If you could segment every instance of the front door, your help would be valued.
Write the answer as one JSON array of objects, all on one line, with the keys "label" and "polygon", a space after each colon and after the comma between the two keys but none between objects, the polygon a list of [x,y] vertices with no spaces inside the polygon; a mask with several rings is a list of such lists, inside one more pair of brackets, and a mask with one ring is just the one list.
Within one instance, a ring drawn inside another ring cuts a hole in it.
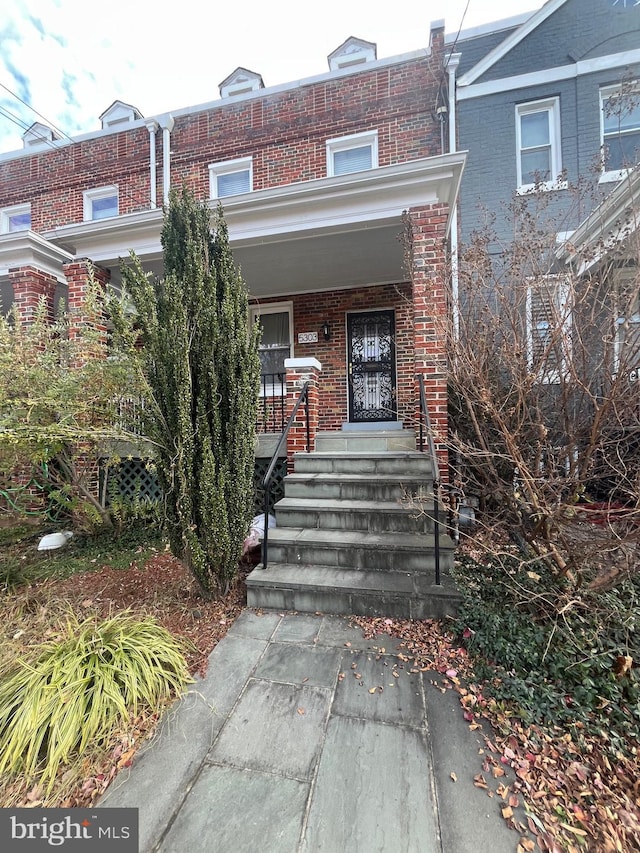
[{"label": "front door", "polygon": [[349,409],[349,421],[355,423],[388,421],[397,419],[394,330],[394,312],[389,310],[347,314]]}]

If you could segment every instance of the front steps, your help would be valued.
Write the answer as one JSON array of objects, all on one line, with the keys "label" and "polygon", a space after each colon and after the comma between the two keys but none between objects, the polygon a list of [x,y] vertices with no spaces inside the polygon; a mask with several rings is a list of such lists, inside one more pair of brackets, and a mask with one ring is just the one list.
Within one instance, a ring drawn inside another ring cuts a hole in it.
[{"label": "front steps", "polygon": [[440,542],[441,585],[435,586],[435,571],[431,461],[426,454],[415,452],[415,435],[409,430],[365,431],[318,434],[315,452],[295,454],[295,471],[284,480],[285,496],[275,507],[277,527],[269,531],[268,566],[264,571],[260,565],[247,578],[248,606],[341,614],[380,615],[398,618],[435,618],[454,613],[460,597],[450,577],[454,545],[441,527]]}]

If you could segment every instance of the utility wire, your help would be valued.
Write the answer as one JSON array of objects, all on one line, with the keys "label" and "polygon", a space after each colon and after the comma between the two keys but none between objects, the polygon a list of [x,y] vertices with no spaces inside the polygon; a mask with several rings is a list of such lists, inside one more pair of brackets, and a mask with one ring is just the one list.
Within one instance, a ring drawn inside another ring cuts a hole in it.
[{"label": "utility wire", "polygon": [[61,136],[72,142],[74,141],[71,137],[58,127],[47,119],[45,116],[40,113],[31,105],[10,89],[4,84],[0,82],[0,87],[9,93],[13,97],[29,109],[36,115],[44,120],[48,126],[49,126]]},{"label": "utility wire", "polygon": [[[24,100],[4,84],[0,81],[0,87],[6,91],[40,118],[54,131],[59,134],[72,145],[78,145],[79,143],[58,127],[45,116]],[[22,119],[4,107],[0,105],[0,113],[19,127],[24,130],[28,130],[30,126]],[[126,187],[122,187],[124,196],[135,202],[142,204],[146,208],[151,200]],[[41,134],[36,132],[34,135],[39,141],[44,143],[54,151],[69,150],[70,146],[66,145],[62,146],[56,144]],[[120,193],[120,185],[118,189]]]}]

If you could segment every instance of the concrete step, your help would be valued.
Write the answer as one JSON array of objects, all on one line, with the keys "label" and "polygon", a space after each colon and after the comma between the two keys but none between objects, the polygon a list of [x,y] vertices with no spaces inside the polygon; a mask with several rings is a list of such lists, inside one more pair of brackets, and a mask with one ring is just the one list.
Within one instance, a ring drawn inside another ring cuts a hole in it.
[{"label": "concrete step", "polygon": [[[362,531],[276,527],[268,532],[268,552],[269,570],[272,564],[285,563],[307,566],[319,565],[367,571],[421,573],[432,579],[435,571],[434,538],[432,534],[400,533],[366,533]],[[454,542],[442,531],[440,537],[440,561],[442,571],[450,571],[453,565]]]},{"label": "concrete step", "polygon": [[418,506],[426,506],[426,501],[430,501],[432,496],[431,481],[429,477],[412,476],[399,480],[397,475],[344,474],[324,473],[295,473],[288,475],[284,483],[285,498],[301,498],[357,500],[400,501],[414,496]]},{"label": "concrete step", "polygon": [[260,565],[247,577],[247,602],[250,607],[272,608],[312,612],[380,616],[408,619],[439,618],[454,614],[461,597],[448,574],[443,576],[440,587],[431,582],[424,584],[424,577],[395,572],[387,573],[358,571],[319,565],[302,570],[297,564],[270,564],[266,571]]},{"label": "concrete step", "polygon": [[370,532],[390,532],[423,533],[433,532],[433,523],[432,502],[422,508],[417,506],[410,509],[398,501],[364,501],[285,497],[274,506],[278,527],[313,528]]},{"label": "concrete step", "polygon": [[296,453],[294,457],[295,473],[331,473],[384,475],[389,474],[397,475],[399,479],[414,477],[432,477],[432,464],[428,454],[415,451],[364,452],[348,451],[331,453],[329,452],[316,451],[309,453]]},{"label": "concrete step", "polygon": [[393,451],[416,451],[416,445],[415,430],[389,429],[385,430],[363,429],[350,429],[334,432],[319,432],[316,436],[316,450],[322,452],[365,452],[369,453]]}]

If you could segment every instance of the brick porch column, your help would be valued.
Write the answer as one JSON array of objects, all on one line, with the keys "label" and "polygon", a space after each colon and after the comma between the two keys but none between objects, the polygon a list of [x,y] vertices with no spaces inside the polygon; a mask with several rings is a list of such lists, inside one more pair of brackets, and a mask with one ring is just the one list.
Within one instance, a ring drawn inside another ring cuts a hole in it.
[{"label": "brick porch column", "polygon": [[[69,340],[71,344],[83,343],[81,349],[71,357],[78,366],[90,359],[106,356],[107,335],[104,314],[101,307],[101,301],[110,277],[110,272],[95,265],[90,259],[84,258],[65,264],[63,268],[68,284]],[[95,296],[96,304],[91,304],[91,292],[92,286],[96,289]]]},{"label": "brick porch column", "polygon": [[[448,482],[448,456],[447,443],[448,427],[446,365],[447,361],[446,336],[448,317],[447,295],[445,285],[446,266],[445,259],[445,242],[448,207],[444,205],[434,205],[430,207],[411,210],[413,311],[415,348],[415,372],[424,376],[427,405],[431,421],[442,482]],[[416,381],[415,400],[419,403],[419,388]],[[415,415],[419,418],[419,408]]]},{"label": "brick porch column", "polygon": [[52,323],[54,319],[54,297],[57,284],[57,279],[52,275],[32,266],[25,266],[9,270],[9,280],[12,286],[14,299],[22,323],[27,325],[32,323],[41,300],[45,299],[46,311],[45,319]]},{"label": "brick porch column", "polygon": [[[309,382],[309,433],[310,437],[309,450],[315,450],[315,438],[318,430],[319,414],[319,378],[321,370],[321,363],[315,357],[303,357],[285,359],[286,379],[286,414],[289,418],[298,399],[305,382]],[[287,437],[287,468],[289,472],[293,471],[293,461],[294,453],[305,451],[307,447],[307,435],[305,409],[303,402],[298,412]]]}]

